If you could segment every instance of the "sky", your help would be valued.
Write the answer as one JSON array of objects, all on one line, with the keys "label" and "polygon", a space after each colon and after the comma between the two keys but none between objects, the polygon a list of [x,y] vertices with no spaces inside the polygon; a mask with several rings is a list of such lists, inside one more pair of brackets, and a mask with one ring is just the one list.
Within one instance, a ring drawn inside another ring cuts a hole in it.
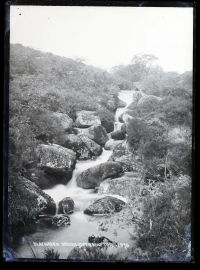
[{"label": "sky", "polygon": [[125,65],[129,63],[134,55],[140,53],[149,54],[153,54],[158,57],[158,63],[166,71],[175,71],[182,73],[192,69],[193,51],[193,8],[139,7],[100,7],[38,6],[11,6],[10,15],[10,43],[17,43],[43,51],[52,53],[70,58],[84,58],[86,64],[90,64],[108,70],[112,67],[118,65]]}]

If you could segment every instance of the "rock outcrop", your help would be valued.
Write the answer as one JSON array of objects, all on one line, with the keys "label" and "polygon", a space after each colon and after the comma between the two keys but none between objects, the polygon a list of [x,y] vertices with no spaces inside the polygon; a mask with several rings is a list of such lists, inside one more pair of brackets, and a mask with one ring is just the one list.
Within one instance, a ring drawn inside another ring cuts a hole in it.
[{"label": "rock outcrop", "polygon": [[[76,154],[73,150],[69,149],[66,148],[59,145],[53,144],[49,145],[41,144],[36,148],[36,153],[38,157],[39,161],[39,174],[43,174],[43,179],[42,177],[41,181],[45,182],[46,188],[56,184],[63,183],[65,184],[71,179],[73,170],[75,165],[76,158]],[[37,177],[37,172],[36,174],[36,179]],[[40,180],[39,178],[38,181]]]},{"label": "rock outcrop", "polygon": [[106,197],[101,198],[93,202],[88,208],[84,210],[84,213],[88,215],[102,215],[111,214],[116,212],[120,212],[125,204],[125,202],[115,197],[110,196],[106,196]]},{"label": "rock outcrop", "polygon": [[106,142],[107,142],[109,138],[107,133],[105,129],[102,125],[95,125],[85,129],[77,129],[77,133],[80,134],[82,134],[86,136],[98,144],[102,146],[104,146]]},{"label": "rock outcrop", "polygon": [[64,131],[70,131],[72,127],[73,123],[73,120],[66,114],[61,113],[57,112],[52,112],[51,115],[52,119],[55,119],[53,120],[59,122]]},{"label": "rock outcrop", "polygon": [[85,189],[91,189],[99,186],[99,184],[107,178],[113,178],[119,176],[123,169],[121,164],[117,162],[114,162],[110,161],[112,162],[105,162],[98,165],[90,168],[80,174],[77,178],[77,185]]},{"label": "rock outcrop", "polygon": [[93,125],[100,125],[101,123],[99,116],[98,116],[96,111],[87,111],[84,110],[77,112],[77,117],[75,123],[78,128],[85,128],[89,127]]},{"label": "rock outcrop", "polygon": [[69,135],[65,135],[62,140],[63,140],[62,146],[66,147],[73,150],[76,154],[78,159],[83,160],[92,159],[90,158],[98,156],[102,153],[102,149],[100,145],[99,145],[89,138],[87,136],[79,134],[80,135],[71,134],[67,134]]}]

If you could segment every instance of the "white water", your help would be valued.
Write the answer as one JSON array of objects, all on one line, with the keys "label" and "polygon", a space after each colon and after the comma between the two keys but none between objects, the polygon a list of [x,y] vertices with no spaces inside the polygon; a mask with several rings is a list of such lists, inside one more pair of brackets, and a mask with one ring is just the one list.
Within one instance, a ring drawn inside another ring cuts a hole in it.
[{"label": "white water", "polygon": [[[44,229],[35,233],[28,237],[30,244],[41,242],[54,242],[60,245],[53,248],[61,254],[60,258],[65,258],[66,260],[68,254],[75,244],[82,243],[87,243],[88,237],[93,234],[99,235],[102,233],[98,231],[99,222],[105,218],[101,217],[91,217],[84,214],[83,211],[96,199],[106,195],[100,195],[93,190],[89,190],[83,189],[77,186],[76,179],[80,173],[89,168],[107,161],[112,153],[112,151],[103,149],[102,154],[94,160],[82,161],[77,162],[72,178],[67,185],[57,185],[50,189],[43,190],[53,198],[57,205],[64,197],[71,197],[75,203],[74,213],[70,215],[71,225],[67,227],[55,230],[49,229]],[[125,111],[133,99],[133,91],[127,90],[122,90],[119,94],[119,98],[127,103],[126,107],[117,109],[115,117],[115,131],[122,124],[118,122],[119,116]],[[117,234],[114,238],[110,232],[103,232],[102,235],[106,236],[112,240],[121,243],[128,243],[129,235],[128,231],[116,227]],[[28,258],[32,256],[29,245],[25,242],[17,251],[19,257]],[[44,254],[43,253],[47,247],[43,246],[36,246],[34,249],[38,257],[43,258]],[[68,246],[62,246],[62,243],[68,243]],[[123,200],[125,199],[116,195],[115,196]]]},{"label": "white water", "polygon": [[114,130],[116,130],[120,129],[123,124],[119,122],[119,117],[126,111],[128,106],[130,105],[133,100],[133,91],[127,90],[121,90],[118,95],[119,99],[120,99],[126,103],[126,106],[122,108],[119,108],[116,110],[115,117]]},{"label": "white water", "polygon": [[79,174],[84,171],[91,167],[95,166],[99,164],[107,161],[112,153],[112,151],[103,149],[103,151],[101,155],[95,160],[82,161],[78,161],[75,168],[73,173],[72,178],[68,184],[66,185],[59,184],[54,187],[53,188],[44,190],[44,191],[52,197],[56,203],[56,204],[64,198],[66,197],[70,197],[74,200],[75,204],[75,210],[82,211],[89,205],[89,202],[97,197],[97,193],[95,193],[93,189],[88,190],[86,189],[81,188],[77,186],[76,179]]}]

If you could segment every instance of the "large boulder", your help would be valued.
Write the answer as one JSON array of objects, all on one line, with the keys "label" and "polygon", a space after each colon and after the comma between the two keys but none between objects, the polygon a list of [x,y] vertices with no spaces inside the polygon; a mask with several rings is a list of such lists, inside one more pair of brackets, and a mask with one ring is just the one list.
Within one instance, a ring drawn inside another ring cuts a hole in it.
[{"label": "large boulder", "polygon": [[136,183],[140,181],[141,180],[141,176],[139,172],[134,172],[136,173],[130,172],[132,173],[126,173],[121,177],[113,179],[107,179],[101,183],[98,189],[98,194],[103,195],[111,194],[114,195],[118,195],[124,197],[128,199],[133,199],[136,189]]},{"label": "large boulder", "polygon": [[13,241],[19,242],[24,233],[35,232],[37,225],[37,221],[40,215],[55,215],[56,211],[56,205],[53,199],[49,195],[44,192],[34,183],[24,177],[17,178],[15,185],[9,186],[8,195],[8,222],[11,230]]},{"label": "large boulder", "polygon": [[107,178],[113,178],[119,176],[123,169],[121,164],[117,162],[111,162],[105,162],[98,165],[90,168],[84,171],[78,176],[76,180],[78,186],[83,188],[86,189],[91,189],[99,186],[99,184]]},{"label": "large boulder", "polygon": [[100,145],[99,145],[89,138],[87,136],[79,134],[80,135],[71,134],[67,134],[69,135],[65,135],[62,140],[62,146],[66,147],[73,150],[77,154],[77,158],[81,160],[92,159],[90,158],[98,156],[102,153],[102,149]]},{"label": "large boulder", "polygon": [[89,207],[84,210],[84,213],[88,215],[104,215],[113,213],[118,212],[120,212],[125,204],[125,202],[115,197],[110,196],[106,196],[106,197],[101,198],[93,202]]},{"label": "large boulder", "polygon": [[76,157],[76,153],[72,150],[66,148],[59,145],[53,144],[49,145],[41,144],[37,146],[36,151],[39,161],[39,168],[42,170],[45,177],[49,178],[49,187],[53,185],[61,183],[65,184],[71,179],[73,170],[75,166]]},{"label": "large boulder", "polygon": [[58,207],[58,214],[69,214],[73,213],[74,207],[74,201],[69,197],[67,197],[63,199],[59,202]]},{"label": "large boulder", "polygon": [[78,112],[77,111],[77,115],[76,122],[75,123],[77,127],[81,128],[85,128],[89,127],[93,125],[97,125],[101,124],[101,122],[99,116],[98,116],[96,111],[87,111],[83,110]]},{"label": "large boulder", "polygon": [[106,150],[112,150],[119,144],[123,142],[123,140],[119,140],[109,139],[106,143],[104,147]]},{"label": "large boulder", "polygon": [[118,130],[111,132],[111,138],[115,140],[124,140],[126,137],[126,131],[123,129],[119,129],[121,130]]},{"label": "large boulder", "polygon": [[87,129],[77,129],[78,134],[82,134],[86,136],[97,143],[98,144],[102,146],[104,146],[106,142],[107,142],[109,138],[107,133],[105,129],[102,125],[95,125],[93,126],[92,126]]},{"label": "large boulder", "polygon": [[72,129],[73,121],[67,114],[65,114],[58,112],[52,112],[51,115],[52,115],[51,117],[55,119],[53,120],[59,122],[64,131],[70,131]]}]

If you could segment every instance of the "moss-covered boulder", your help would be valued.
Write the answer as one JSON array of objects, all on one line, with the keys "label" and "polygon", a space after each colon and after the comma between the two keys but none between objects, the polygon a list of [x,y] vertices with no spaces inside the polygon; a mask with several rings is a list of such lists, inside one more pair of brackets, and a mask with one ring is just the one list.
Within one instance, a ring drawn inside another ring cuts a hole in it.
[{"label": "moss-covered boulder", "polygon": [[77,129],[78,134],[82,134],[86,136],[97,143],[98,144],[102,146],[104,146],[106,142],[107,142],[109,138],[107,133],[105,129],[102,125],[95,125],[93,126],[92,126],[87,129]]},{"label": "moss-covered boulder", "polygon": [[[69,149],[66,148],[59,145],[53,144],[49,145],[41,144],[37,146],[36,151],[37,156],[39,160],[39,165],[38,163],[39,170],[39,174],[41,174],[42,173],[44,177],[41,178],[41,182],[42,181],[49,179],[49,182],[47,180],[47,187],[49,183],[49,187],[53,185],[61,183],[65,184],[71,179],[73,170],[75,166],[76,158],[76,154],[73,150]],[[36,178],[38,178],[37,171],[36,173]]]},{"label": "moss-covered boulder", "polygon": [[96,143],[92,140],[86,136],[81,134],[77,135],[73,134],[69,134],[62,137],[62,146],[66,147],[73,150],[76,154],[78,159],[83,160],[91,159],[93,157],[99,156],[102,152],[102,150],[101,146]]}]

